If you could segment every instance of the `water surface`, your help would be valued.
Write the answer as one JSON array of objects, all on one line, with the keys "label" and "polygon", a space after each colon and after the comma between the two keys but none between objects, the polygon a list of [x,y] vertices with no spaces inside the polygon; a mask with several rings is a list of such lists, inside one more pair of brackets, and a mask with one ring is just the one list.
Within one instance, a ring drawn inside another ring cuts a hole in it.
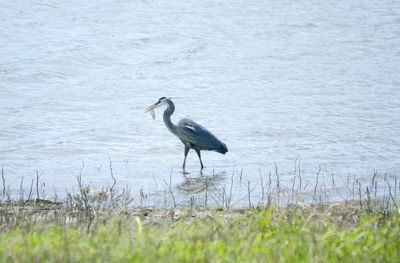
[{"label": "water surface", "polygon": [[[150,195],[159,196],[170,180],[179,197],[187,179],[181,173],[183,146],[163,125],[161,109],[155,121],[142,110],[162,96],[177,96],[174,121],[188,117],[205,126],[228,145],[229,151],[226,156],[211,152],[203,152],[203,161],[206,166],[203,176],[218,175],[217,186],[228,184],[232,175],[238,183],[241,169],[245,185],[235,184],[234,191],[237,197],[246,195],[248,181],[253,185],[260,184],[260,173],[265,176],[277,165],[283,181],[291,181],[295,164],[300,163],[304,175],[315,176],[320,164],[324,173],[368,177],[375,171],[395,173],[400,169],[400,5],[397,1],[261,1],[83,1],[31,1],[19,0],[0,2],[0,161],[3,166],[8,185],[15,190],[24,176],[27,189],[36,170],[46,183],[47,194],[62,193],[77,186],[75,176],[82,172],[85,181],[98,188],[110,181],[110,162],[119,184],[131,186],[135,194],[141,189]],[[192,151],[187,162],[190,178],[201,179],[197,157]]]}]

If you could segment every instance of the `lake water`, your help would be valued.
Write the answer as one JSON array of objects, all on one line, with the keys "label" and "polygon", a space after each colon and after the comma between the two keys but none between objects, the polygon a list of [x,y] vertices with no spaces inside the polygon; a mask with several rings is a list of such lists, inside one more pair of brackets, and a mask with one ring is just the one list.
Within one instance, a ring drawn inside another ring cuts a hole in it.
[{"label": "lake water", "polygon": [[[0,162],[4,167],[4,176],[11,191],[17,190],[24,176],[23,188],[28,189],[37,169],[49,197],[55,192],[61,195],[77,187],[75,176],[81,173],[85,183],[100,188],[110,183],[110,162],[119,186],[129,185],[137,201],[140,189],[154,201],[161,200],[169,181],[177,199],[185,203],[190,195],[184,186],[193,186],[206,177],[219,178],[212,182],[216,188],[229,187],[232,177],[234,181],[233,192],[238,200],[247,193],[248,187],[255,187],[277,165],[282,182],[290,184],[295,166],[300,164],[305,177],[313,178],[321,165],[323,183],[333,173],[342,178],[337,183],[343,183],[349,174],[368,179],[375,172],[397,174],[400,170],[400,1],[260,1],[182,1],[103,1],[99,0],[77,1],[38,1],[18,0],[0,2]],[[204,173],[199,175],[199,164],[195,152],[189,154],[187,165],[188,175],[182,175],[183,146],[163,125],[161,108],[157,112],[155,121],[142,110],[162,96],[175,96],[176,111],[172,120],[188,117],[206,127],[227,144],[229,151],[225,156],[214,152],[203,152]]]}]

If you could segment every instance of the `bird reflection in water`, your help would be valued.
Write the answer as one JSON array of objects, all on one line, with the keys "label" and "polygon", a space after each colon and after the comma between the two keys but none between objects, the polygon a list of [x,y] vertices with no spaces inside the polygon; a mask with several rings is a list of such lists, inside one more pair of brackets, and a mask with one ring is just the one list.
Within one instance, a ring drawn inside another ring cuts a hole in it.
[{"label": "bird reflection in water", "polygon": [[190,176],[186,173],[184,173],[184,181],[176,185],[176,188],[180,191],[185,194],[194,194],[203,192],[208,191],[212,191],[217,188],[219,184],[220,184],[224,181],[226,177],[226,171],[217,172],[213,171],[213,172],[208,174],[201,172],[195,176]]}]

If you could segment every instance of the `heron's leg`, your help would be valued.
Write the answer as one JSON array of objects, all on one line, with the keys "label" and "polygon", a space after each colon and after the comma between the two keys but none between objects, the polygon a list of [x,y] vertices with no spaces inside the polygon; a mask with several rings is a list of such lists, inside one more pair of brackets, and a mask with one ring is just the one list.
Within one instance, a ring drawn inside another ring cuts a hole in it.
[{"label": "heron's leg", "polygon": [[188,153],[190,149],[189,147],[185,145],[184,152],[184,157],[183,166],[183,170],[185,170],[186,160]]},{"label": "heron's leg", "polygon": [[199,158],[201,166],[201,170],[203,170],[204,167],[202,162],[200,150],[197,150],[196,148],[196,152]]}]

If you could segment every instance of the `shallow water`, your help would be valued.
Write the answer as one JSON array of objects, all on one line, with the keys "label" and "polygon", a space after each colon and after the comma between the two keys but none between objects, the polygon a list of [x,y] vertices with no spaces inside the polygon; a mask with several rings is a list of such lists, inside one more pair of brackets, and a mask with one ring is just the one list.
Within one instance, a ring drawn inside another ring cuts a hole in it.
[{"label": "shallow water", "polygon": [[[162,121],[162,110],[157,111],[155,121],[142,110],[162,96],[176,96],[174,121],[188,117],[205,126],[228,145],[229,151],[226,156],[211,152],[203,152],[204,175],[218,175],[217,186],[229,184],[232,173],[236,183],[243,168],[243,181],[255,185],[260,183],[260,173],[264,176],[277,165],[282,181],[290,182],[295,165],[300,162],[303,175],[315,176],[320,164],[324,174],[334,173],[344,177],[351,173],[366,178],[375,171],[397,173],[400,169],[400,7],[399,1],[304,1],[129,1],[41,1],[36,3],[21,0],[0,2],[0,93],[2,100],[0,107],[0,159],[10,189],[17,189],[23,176],[25,189],[37,170],[42,180],[46,182],[47,194],[63,193],[76,187],[76,175],[82,172],[85,182],[99,188],[110,182],[110,161],[118,184],[130,186],[135,194],[141,189],[154,197],[160,196],[170,179],[178,197],[184,199],[185,176],[181,173],[183,146],[165,127]],[[192,151],[188,159],[188,177],[201,182],[197,157]],[[233,191],[238,196],[246,195],[246,185],[235,184]]]}]

